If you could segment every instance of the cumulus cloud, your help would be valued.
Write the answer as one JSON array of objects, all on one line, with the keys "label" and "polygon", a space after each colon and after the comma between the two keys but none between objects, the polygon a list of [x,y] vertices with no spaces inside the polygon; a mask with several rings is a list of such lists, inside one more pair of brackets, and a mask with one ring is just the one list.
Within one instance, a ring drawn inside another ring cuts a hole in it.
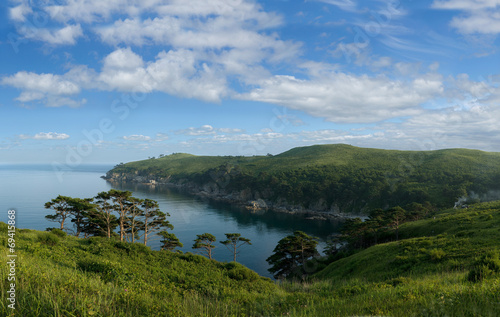
[{"label": "cumulus cloud", "polygon": [[23,22],[26,20],[26,16],[33,13],[32,8],[29,6],[25,4],[21,4],[17,6],[10,9],[10,18],[14,21],[19,22]]},{"label": "cumulus cloud", "polygon": [[469,108],[459,107],[450,107],[438,110],[428,111],[418,116],[411,118],[399,125],[393,124],[388,124],[383,126],[388,139],[400,138],[399,145],[406,143],[406,147],[423,150],[433,150],[443,148],[472,148],[493,151],[498,151],[497,145],[500,141],[500,129],[498,125],[500,118],[500,109],[486,106],[477,105],[473,105]]},{"label": "cumulus cloud", "polygon": [[[151,0],[147,1],[131,0],[113,0],[109,1],[89,0],[84,2],[60,1],[56,4],[49,3],[36,9],[46,11],[52,22],[60,22],[59,28],[47,28],[43,27],[31,28],[19,27],[18,33],[31,40],[43,41],[53,45],[72,45],[87,32],[95,33],[104,43],[116,46],[132,46],[154,45],[169,49],[158,53],[155,61],[141,67],[133,63],[143,58],[125,49],[116,51],[106,57],[101,80],[108,84],[110,89],[149,92],[153,90],[161,91],[179,96],[217,102],[227,94],[226,80],[227,76],[238,76],[241,81],[250,84],[270,75],[262,63],[268,62],[277,63],[296,58],[300,54],[301,44],[293,41],[283,41],[271,30],[283,24],[283,18],[272,12],[266,12],[257,2],[244,0],[194,0],[190,1],[176,0]],[[11,9],[11,19],[15,21],[23,21],[26,15],[33,14],[31,8],[27,3]],[[131,65],[113,64],[113,58],[123,60],[125,57],[133,57]],[[144,80],[149,83],[142,85],[134,85]],[[166,83],[162,80],[171,80]],[[156,75],[160,80],[155,80]]]},{"label": "cumulus cloud", "polygon": [[71,137],[67,134],[63,133],[56,133],[52,132],[44,133],[46,132],[41,132],[35,135],[29,135],[23,134],[18,136],[20,140],[21,139],[24,140],[28,139],[39,140],[64,140],[69,138]]},{"label": "cumulus cloud", "polygon": [[447,10],[459,10],[465,13],[463,16],[454,17],[450,23],[450,25],[458,30],[462,33],[467,34],[486,34],[495,35],[500,34],[500,0],[437,0],[432,4],[433,8]]},{"label": "cumulus cloud", "polygon": [[[71,95],[80,92],[80,88],[75,83],[66,80],[60,76],[51,74],[39,74],[22,71],[12,76],[3,78],[1,83],[25,90],[29,92],[39,92],[60,95]],[[32,98],[40,97],[35,94],[32,94]]]},{"label": "cumulus cloud", "polygon": [[[156,57],[155,61],[146,62],[129,48],[121,48],[112,52],[104,58],[102,68],[99,73],[82,67],[74,69],[66,76],[88,88],[93,88],[101,90],[112,90],[149,93],[155,91],[159,91],[178,96],[198,99],[211,102],[218,102],[228,93],[224,76],[220,76],[217,71],[205,64],[197,66],[195,57],[192,51],[162,51]],[[77,79],[77,75],[82,76]]]},{"label": "cumulus cloud", "polygon": [[53,30],[48,29],[44,28],[35,28],[29,29],[21,28],[19,33],[23,34],[26,39],[41,41],[51,44],[56,45],[74,45],[77,41],[78,38],[83,36],[83,31],[80,25],[69,25],[62,28]]},{"label": "cumulus cloud", "polygon": [[41,101],[52,107],[66,106],[77,107],[87,102],[85,99],[78,101],[69,98],[69,96],[80,94],[81,88],[79,84],[71,80],[66,79],[65,76],[50,74],[38,74],[30,72],[21,71],[11,76],[5,77],[0,80],[0,84],[14,87],[22,90],[21,94],[15,99],[23,103],[37,101]]},{"label": "cumulus cloud", "polygon": [[325,77],[308,80],[298,79],[292,76],[275,76],[263,82],[260,87],[248,93],[240,95],[242,99],[266,102],[285,106],[297,110],[303,111],[317,117],[323,117],[332,122],[377,122],[392,118],[409,116],[418,114],[422,111],[419,105],[443,94],[443,86],[440,76],[434,75],[423,76],[405,82],[392,80],[384,76],[370,77],[366,75],[358,76],[338,72]]}]

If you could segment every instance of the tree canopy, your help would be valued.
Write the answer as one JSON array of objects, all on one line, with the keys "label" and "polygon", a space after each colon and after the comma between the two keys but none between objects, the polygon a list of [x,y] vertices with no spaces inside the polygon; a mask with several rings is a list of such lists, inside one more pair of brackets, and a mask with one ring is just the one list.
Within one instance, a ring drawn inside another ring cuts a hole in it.
[{"label": "tree canopy", "polygon": [[205,234],[197,235],[197,239],[193,240],[195,241],[192,248],[195,249],[202,249],[210,260],[211,258],[212,260],[213,250],[215,247],[214,242],[216,241],[216,237],[213,235],[209,233],[203,233]]},{"label": "tree canopy", "polygon": [[308,260],[319,254],[316,248],[318,244],[318,238],[310,236],[301,231],[296,231],[291,235],[287,236],[279,241],[278,244],[273,251],[274,253],[266,260],[272,267],[268,269],[274,276],[276,278],[280,278],[294,276],[301,276],[306,273],[303,268]]}]

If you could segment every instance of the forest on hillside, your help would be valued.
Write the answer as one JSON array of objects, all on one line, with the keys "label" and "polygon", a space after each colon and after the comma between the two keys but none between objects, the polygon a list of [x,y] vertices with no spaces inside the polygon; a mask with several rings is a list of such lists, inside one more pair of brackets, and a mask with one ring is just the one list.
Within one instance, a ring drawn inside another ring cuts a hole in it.
[{"label": "forest on hillside", "polygon": [[348,213],[367,213],[373,209],[407,205],[413,203],[429,203],[436,207],[452,207],[461,200],[487,201],[500,198],[500,154],[461,149],[433,151],[394,151],[360,148],[344,145],[323,145],[293,149],[277,156],[243,157],[220,156],[212,157],[177,154],[119,165],[106,174],[108,179],[124,181],[165,183],[189,188],[193,191],[206,191],[214,197],[235,197],[241,200],[263,199],[270,208],[285,205],[298,206],[309,210]]}]

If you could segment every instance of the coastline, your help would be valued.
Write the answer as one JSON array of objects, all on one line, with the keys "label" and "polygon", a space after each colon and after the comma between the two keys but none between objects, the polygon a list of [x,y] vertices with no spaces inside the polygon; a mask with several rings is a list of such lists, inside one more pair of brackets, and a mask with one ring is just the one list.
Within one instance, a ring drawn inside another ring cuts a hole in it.
[{"label": "coastline", "polygon": [[358,215],[342,213],[336,205],[328,209],[322,201],[315,204],[319,207],[314,209],[288,203],[285,199],[278,199],[274,202],[263,198],[257,193],[248,188],[240,191],[234,191],[230,192],[226,191],[224,186],[218,182],[212,182],[200,185],[188,181],[172,182],[169,177],[165,178],[159,178],[151,175],[146,177],[135,174],[117,173],[111,173],[111,171],[101,177],[112,184],[139,184],[153,187],[162,186],[173,188],[182,192],[196,197],[213,201],[226,203],[246,209],[251,212],[258,212],[267,211],[297,215],[303,215],[306,219],[317,220],[340,220],[356,218],[365,218],[365,215]]}]

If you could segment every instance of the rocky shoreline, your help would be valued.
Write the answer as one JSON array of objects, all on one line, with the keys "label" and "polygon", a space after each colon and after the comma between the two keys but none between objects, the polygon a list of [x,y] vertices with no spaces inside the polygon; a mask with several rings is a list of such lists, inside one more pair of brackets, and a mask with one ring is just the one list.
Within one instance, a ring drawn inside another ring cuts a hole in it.
[{"label": "rocky shoreline", "polygon": [[336,205],[327,208],[324,201],[320,201],[315,204],[318,208],[304,208],[303,206],[290,204],[285,199],[276,199],[274,202],[264,198],[261,193],[255,192],[248,188],[238,191],[227,192],[226,187],[227,183],[216,180],[201,185],[185,180],[173,182],[170,177],[157,177],[153,175],[142,176],[137,173],[114,173],[110,171],[102,178],[112,183],[122,183],[139,184],[151,186],[163,186],[170,187],[191,195],[217,202],[222,202],[242,207],[252,212],[265,211],[269,211],[300,215],[305,215],[306,219],[321,220],[328,220],[333,219],[338,220],[356,217],[351,214],[342,213]]}]

